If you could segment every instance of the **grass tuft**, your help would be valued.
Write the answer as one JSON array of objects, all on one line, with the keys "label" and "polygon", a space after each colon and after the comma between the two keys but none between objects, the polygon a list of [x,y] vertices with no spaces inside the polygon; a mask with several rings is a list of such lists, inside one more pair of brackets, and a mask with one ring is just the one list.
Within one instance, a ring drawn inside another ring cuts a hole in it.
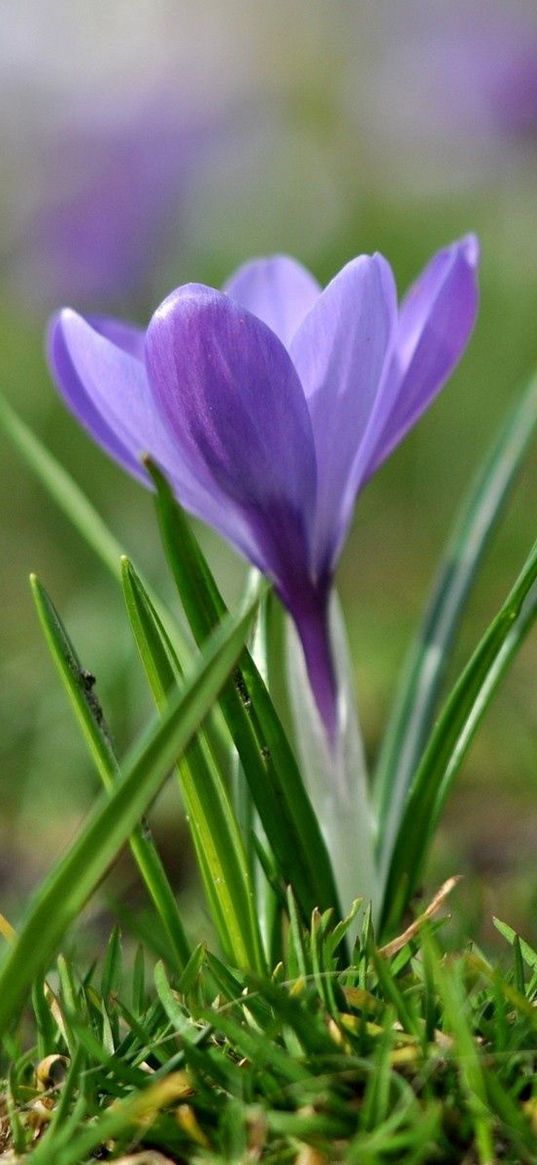
[{"label": "grass tuft", "polygon": [[343,968],[336,962],[343,932],[325,915],[315,914],[310,929],[301,925],[291,900],[287,953],[271,974],[252,974],[227,965],[200,945],[181,974],[162,961],[150,970],[140,951],[129,961],[123,956],[121,935],[114,930],[102,966],[83,972],[61,955],[49,974],[34,985],[31,1014],[33,1047],[23,1050],[13,1036],[5,1041],[5,1076],[0,1103],[0,1161],[31,1159],[32,1165],[85,1165],[96,1160],[124,1160],[132,1164],[262,1162],[325,1165],[340,1161],[360,1165],[416,1165],[420,1162],[490,1165],[497,1160],[519,1165],[536,1161],[537,1135],[537,954],[501,923],[510,946],[501,972],[473,946],[461,954],[445,956],[436,941],[440,923],[425,919],[419,932],[384,949],[376,947],[367,919],[355,944],[351,967]]}]

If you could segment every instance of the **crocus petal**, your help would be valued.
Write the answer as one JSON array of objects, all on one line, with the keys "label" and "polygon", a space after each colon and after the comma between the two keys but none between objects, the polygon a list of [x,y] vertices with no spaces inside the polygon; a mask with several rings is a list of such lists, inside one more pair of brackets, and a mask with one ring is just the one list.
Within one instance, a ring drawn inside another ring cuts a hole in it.
[{"label": "crocus petal", "polygon": [[277,255],[272,257],[257,259],[242,265],[226,283],[223,290],[238,305],[244,307],[270,327],[287,348],[302,321],[321,292],[321,287],[308,270],[295,260],[285,255]]},{"label": "crocus petal", "polygon": [[154,398],[173,435],[183,463],[211,495],[221,517],[207,519],[220,530],[227,514],[227,536],[240,547],[239,539],[230,532],[229,514],[250,530],[252,537],[251,559],[274,581],[288,606],[307,582],[316,488],[315,454],[310,419],[302,387],[284,346],[265,324],[223,294],[201,285],[188,285],[173,292],[153,315],[146,337],[146,362]]},{"label": "crocus petal", "polygon": [[389,373],[383,388],[383,414],[377,417],[368,441],[368,456],[363,459],[362,486],[416,422],[441,389],[463,353],[474,325],[478,306],[477,266],[479,257],[478,243],[474,236],[470,236],[437,253],[405,297],[400,310],[395,347]]},{"label": "crocus petal", "polygon": [[126,321],[111,317],[93,315],[89,315],[84,317],[93,328],[125,352],[143,362],[145,346],[145,330]]},{"label": "crocus petal", "polygon": [[307,395],[314,435],[318,470],[318,489],[315,558],[317,572],[331,571],[350,518],[350,506],[342,509],[342,500],[346,495],[349,479],[374,403],[391,344],[396,320],[396,294],[391,268],[380,255],[359,257],[342,269],[317,300],[291,342],[290,353]]},{"label": "crocus petal", "polygon": [[80,347],[73,334],[73,320],[79,320],[84,328],[108,339],[132,359],[143,355],[144,334],[141,330],[123,322],[103,317],[91,317],[87,322],[68,309],[64,309],[52,319],[48,335],[48,357],[56,384],[70,410],[106,452],[137,478],[144,481],[146,476],[138,458],[132,450],[132,442],[118,431],[114,417],[106,407],[102,408],[101,401],[95,401],[92,392],[93,376],[86,380],[85,373],[85,361],[82,365],[79,358]]},{"label": "crocus petal", "polygon": [[[142,454],[150,454],[163,470],[182,503],[195,515],[218,527],[218,508],[212,497],[184,466],[172,434],[157,410],[149,386],[144,362],[136,357],[145,349],[145,333],[115,320],[92,317],[92,324],[66,308],[53,321],[49,341],[49,357],[58,387],[71,410],[97,441],[112,457],[147,486],[152,484],[141,463]],[[248,555],[250,548],[250,537],[246,530],[240,548]],[[231,536],[225,518],[219,527],[227,538]]]},{"label": "crocus petal", "polygon": [[[50,342],[51,361],[60,390],[70,407],[101,445],[128,470],[144,480],[146,476],[139,462],[144,453],[150,453],[166,471],[174,465],[175,447],[155,408],[150,392],[144,363],[132,353],[140,347],[138,338],[115,321],[98,322],[98,330],[71,309],[64,309],[56,319]],[[121,338],[124,347],[113,341]]]}]

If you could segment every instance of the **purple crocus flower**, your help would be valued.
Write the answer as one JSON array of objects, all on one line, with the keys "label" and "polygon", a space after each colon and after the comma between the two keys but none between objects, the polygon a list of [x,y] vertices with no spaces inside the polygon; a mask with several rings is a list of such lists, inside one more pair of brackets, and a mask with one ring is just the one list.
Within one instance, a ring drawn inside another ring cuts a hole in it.
[{"label": "purple crocus flower", "polygon": [[147,451],[159,463],[183,506],[220,532],[271,580],[295,622],[303,647],[311,686],[329,738],[334,741],[337,724],[337,696],[326,615],[333,575],[347,533],[356,496],[436,395],[462,354],[476,317],[478,246],[471,236],[436,254],[398,308],[393,272],[382,255],[361,256],[348,263],[324,290],[298,262],[284,256],[255,260],[240,268],[221,291],[192,283],[174,290],[156,310],[146,332],[108,318],[84,318],[66,308],[52,321],[50,357],[54,378],[70,409],[104,449],[145,484],[150,484],[139,457]]}]

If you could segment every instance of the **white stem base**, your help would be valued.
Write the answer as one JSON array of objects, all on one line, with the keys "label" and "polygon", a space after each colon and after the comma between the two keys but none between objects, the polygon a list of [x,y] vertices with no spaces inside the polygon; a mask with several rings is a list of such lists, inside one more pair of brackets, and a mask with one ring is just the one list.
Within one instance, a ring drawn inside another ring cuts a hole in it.
[{"label": "white stem base", "polygon": [[337,731],[335,745],[330,746],[309,685],[302,649],[292,622],[288,618],[287,653],[287,668],[289,680],[289,697],[293,716],[298,753],[304,780],[323,833],[331,859],[342,910],[346,914],[356,898],[362,897],[376,908],[379,889],[374,853],[374,828],[368,788],[364,750],[357,714],[352,667],[343,620],[337,596],[333,592],[330,608],[330,633],[338,688]]}]

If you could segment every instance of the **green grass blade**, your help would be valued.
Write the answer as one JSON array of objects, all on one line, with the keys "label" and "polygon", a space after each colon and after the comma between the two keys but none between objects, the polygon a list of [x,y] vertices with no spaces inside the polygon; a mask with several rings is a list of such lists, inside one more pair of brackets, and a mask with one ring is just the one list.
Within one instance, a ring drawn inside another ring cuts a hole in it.
[{"label": "green grass blade", "polygon": [[495,917],[492,920],[495,927],[502,936],[512,945],[513,945],[518,938],[521,954],[526,963],[533,971],[537,971],[537,952],[522,938],[517,933],[512,927]]},{"label": "green grass blade", "polygon": [[425,858],[441,812],[471,741],[496,689],[537,615],[537,546],[536,542],[507,599],[488,629],[452,691],[432,733],[409,795],[396,842],[384,893],[383,922],[390,928],[397,925],[421,875]]},{"label": "green grass blade", "polygon": [[[75,481],[0,394],[0,424],[29,467],[50,496],[116,581],[120,581],[120,560],[125,550],[108,528],[98,512]],[[173,625],[175,643],[184,665],[191,661],[192,653],[180,631],[148,582],[144,580],[144,585],[166,626]]]},{"label": "green grass blade", "polygon": [[[292,884],[304,919],[308,920],[313,909],[337,906],[337,893],[328,853],[295,758],[264,683],[249,653],[244,650],[233,683],[225,687],[220,698],[220,706],[238,751],[255,806],[284,880]],[[157,488],[157,507],[164,546],[186,614],[196,640],[201,645],[222,616],[226,607],[185,515],[176,502],[167,483],[157,468],[148,461],[147,465]]]},{"label": "green grass blade", "polygon": [[66,930],[76,917],[104,874],[119,849],[139,822],[166,779],[170,769],[187,746],[217,697],[239,656],[251,625],[257,601],[253,599],[238,616],[227,618],[210,639],[183,689],[172,696],[162,718],[151,724],[139,744],[128,756],[123,766],[122,775],[111,790],[99,799],[75,843],[45,880],[31,903],[17,938],[0,967],[0,1033],[4,1031],[16,1017],[34,978],[48,963]]},{"label": "green grass blade", "polygon": [[44,487],[110,572],[117,577],[119,572],[119,561],[122,549],[97,512],[71,477],[0,394],[0,422],[11,441]]},{"label": "green grass blade", "polygon": [[[93,677],[82,668],[78,656],[56,609],[45,589],[35,576],[31,576],[32,591],[38,614],[50,652],[72,705],[100,777],[106,789],[111,789],[120,777],[120,766],[115,754],[102,712],[93,688]],[[130,839],[130,847],[150,896],[154,904],[168,939],[177,969],[181,970],[189,959],[190,947],[182,923],[175,896],[147,827],[138,824]]]},{"label": "green grass blade", "polygon": [[30,582],[34,601],[47,644],[81,728],[100,777],[105,787],[111,788],[119,773],[119,763],[115,756],[110,736],[94,688],[95,678],[83,668],[72,642],[58,613],[44,586],[35,575],[30,575]]},{"label": "green grass blade", "polygon": [[382,746],[374,781],[374,796],[379,826],[378,839],[384,870],[389,862],[407,794],[432,725],[440,689],[453,642],[480,562],[503,511],[515,479],[537,427],[537,376],[533,378],[504,423],[494,444],[470,489],[445,550],[422,624],[410,650]]},{"label": "green grass blade", "polygon": [[466,994],[459,967],[455,967],[455,974],[437,958],[435,966],[435,971],[445,1009],[445,1017],[455,1041],[457,1052],[457,1065],[461,1080],[461,1086],[466,1093],[468,1109],[474,1130],[476,1155],[479,1165],[491,1165],[495,1158],[494,1135],[495,1127],[494,1116],[489,1106],[481,1053],[467,1016]]},{"label": "green grass blade", "polygon": [[[239,827],[234,815],[227,791],[206,741],[201,735],[194,739],[178,765],[178,773],[189,823],[205,887],[223,948],[232,962],[244,967],[260,970],[264,967],[261,939],[257,917],[253,884]],[[181,675],[177,660],[156,613],[134,569],[127,559],[123,559],[123,585],[128,614],[135,639],[157,707],[163,710]]]}]

